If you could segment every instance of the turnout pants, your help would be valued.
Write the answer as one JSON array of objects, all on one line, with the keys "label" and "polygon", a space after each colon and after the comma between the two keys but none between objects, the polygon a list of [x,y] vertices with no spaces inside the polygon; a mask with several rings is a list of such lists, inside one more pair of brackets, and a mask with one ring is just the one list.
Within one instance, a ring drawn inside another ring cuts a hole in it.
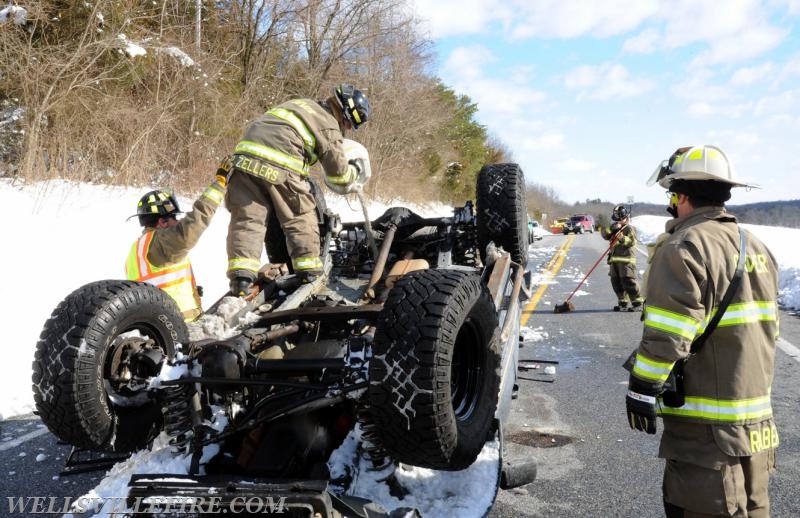
[{"label": "turnout pants", "polygon": [[625,301],[627,297],[632,302],[637,301],[641,302],[642,299],[638,282],[637,277],[636,265],[629,263],[609,263],[609,274],[612,288],[620,302]]},{"label": "turnout pants", "polygon": [[313,270],[317,267],[321,267],[319,226],[315,209],[316,204],[307,179],[295,173],[288,173],[282,183],[274,184],[263,179],[237,170],[230,176],[225,201],[231,216],[227,238],[228,278],[240,276],[254,278],[260,266],[261,253],[264,246],[268,218],[273,210],[285,234],[287,247],[295,270]]},{"label": "turnout pants", "polygon": [[658,455],[666,460],[663,481],[663,498],[667,518],[733,517],[744,518],[768,518],[770,508],[768,489],[770,475],[776,468],[776,449],[767,445],[765,449],[753,448],[750,444],[753,433],[775,427],[771,421],[740,426],[708,425],[681,422],[677,420],[664,418],[664,428]]},{"label": "turnout pants", "polygon": [[729,457],[727,462],[718,469],[703,467],[680,461],[667,459],[665,467],[663,487],[665,509],[667,518],[709,518],[714,517],[769,518],[769,503],[768,488],[770,471],[774,469],[775,459],[775,450],[771,449],[746,457]]}]

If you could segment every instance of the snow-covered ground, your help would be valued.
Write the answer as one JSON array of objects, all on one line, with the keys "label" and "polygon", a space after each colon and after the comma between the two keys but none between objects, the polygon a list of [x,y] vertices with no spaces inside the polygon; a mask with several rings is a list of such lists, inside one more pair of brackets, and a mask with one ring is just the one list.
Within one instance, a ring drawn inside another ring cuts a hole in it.
[{"label": "snow-covered ground", "polygon": [[[149,189],[109,187],[60,181],[23,187],[13,186],[9,180],[0,180],[0,203],[4,218],[2,232],[7,238],[2,254],[6,279],[0,297],[0,316],[4,325],[4,361],[0,362],[0,419],[31,412],[33,408],[30,367],[39,333],[53,309],[70,291],[95,280],[124,277],[124,262],[130,247],[141,231],[135,218],[129,220],[141,195]],[[414,468],[400,472],[406,486],[418,488],[414,502],[395,500],[366,469],[357,483],[358,493],[370,495],[388,508],[404,505],[415,505],[428,510],[430,515],[443,516],[436,509],[486,509],[487,487],[495,487],[496,467],[491,460],[496,457],[496,444],[488,443],[477,463],[464,472],[443,474]],[[220,209],[191,255],[195,273],[206,294],[203,305],[208,306],[227,291],[225,239],[229,217],[226,210]],[[786,307],[800,307],[800,229],[745,225],[772,249],[780,264],[780,301]],[[184,460],[172,458],[167,451],[155,449],[149,452],[141,452],[114,468],[89,496],[96,497],[122,495],[130,473],[162,473],[166,464],[174,472],[185,472],[188,466]],[[654,242],[668,217],[640,216],[632,219],[642,242]],[[329,206],[340,214],[345,221],[361,219],[360,204],[337,196],[329,196]],[[341,469],[353,458],[357,430],[332,458],[331,470]],[[412,207],[418,213],[428,216],[452,214],[450,208],[437,205],[429,207]],[[388,204],[372,203],[368,210],[373,220],[385,210]],[[526,328],[522,331],[526,339],[541,339],[542,330]],[[189,209],[193,200],[181,197],[181,208]],[[465,495],[466,501],[456,501],[442,495]],[[542,248],[540,240],[533,247]]]}]

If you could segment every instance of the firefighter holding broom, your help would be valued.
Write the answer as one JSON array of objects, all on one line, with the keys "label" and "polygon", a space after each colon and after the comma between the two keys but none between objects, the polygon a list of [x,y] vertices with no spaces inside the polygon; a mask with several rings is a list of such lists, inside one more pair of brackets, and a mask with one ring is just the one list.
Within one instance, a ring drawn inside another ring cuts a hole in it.
[{"label": "firefighter holding broom", "polygon": [[601,235],[612,243],[608,253],[607,260],[612,288],[619,302],[613,307],[613,311],[641,311],[644,299],[641,294],[637,277],[635,249],[637,240],[634,227],[629,223],[629,210],[621,204],[614,207],[611,218],[614,222],[611,226],[601,228]]}]

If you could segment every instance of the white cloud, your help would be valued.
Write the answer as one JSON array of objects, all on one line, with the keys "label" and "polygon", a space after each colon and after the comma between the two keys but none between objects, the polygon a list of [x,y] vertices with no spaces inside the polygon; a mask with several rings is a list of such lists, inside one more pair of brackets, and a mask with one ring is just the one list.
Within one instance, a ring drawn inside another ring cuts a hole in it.
[{"label": "white cloud", "polygon": [[471,79],[480,77],[484,75],[485,67],[490,64],[497,61],[497,58],[493,55],[489,49],[480,45],[471,45],[454,48],[443,64],[444,71],[452,73],[454,77],[462,77],[466,79]]},{"label": "white cloud", "polygon": [[454,49],[444,63],[442,74],[448,84],[452,85],[457,92],[465,94],[478,103],[480,112],[482,118],[490,118],[502,115],[505,119],[510,114],[524,114],[535,109],[536,105],[544,101],[547,97],[545,93],[530,87],[534,82],[529,66],[513,68],[506,76],[492,72],[490,77],[489,66],[497,62],[497,57],[484,47],[477,44]]},{"label": "white cloud", "polygon": [[680,68],[679,74],[671,91],[675,97],[691,102],[704,102],[708,103],[726,101],[732,100],[736,98],[735,92],[727,85],[723,85],[715,82],[716,76],[710,68],[694,67],[687,72]]},{"label": "white cloud", "polygon": [[760,0],[732,0],[699,2],[695,0],[671,0],[667,2],[661,2],[658,14],[652,17],[652,22],[664,25],[659,29],[650,26],[624,42],[623,51],[630,53],[649,54],[659,50],[672,50],[700,44],[706,46],[694,57],[691,66],[699,66],[740,62],[759,56],[774,48],[789,35],[788,30],[772,25],[769,21],[766,10]]},{"label": "white cloud", "polygon": [[735,86],[747,86],[760,81],[767,80],[774,67],[770,61],[757,66],[741,68],[735,71],[731,78],[730,83]]},{"label": "white cloud", "polygon": [[552,151],[564,149],[564,135],[559,133],[546,133],[536,137],[525,137],[520,140],[521,150],[526,151]]},{"label": "white cloud", "polygon": [[441,0],[437,1],[423,0],[417,0],[413,2],[415,14],[424,21],[432,38],[442,38],[450,36],[477,34],[487,31],[489,23],[497,18],[491,14],[495,11],[496,0]]},{"label": "white cloud", "polygon": [[785,5],[785,6],[789,15],[794,15],[800,14],[800,0],[777,0],[778,5]]},{"label": "white cloud", "polygon": [[633,77],[625,67],[619,64],[607,62],[597,66],[582,65],[566,73],[563,83],[568,90],[578,90],[578,99],[605,100],[634,97],[653,89],[655,85],[654,80]]},{"label": "white cloud", "polygon": [[570,158],[554,164],[558,169],[569,172],[587,172],[592,170],[596,168],[596,164],[592,162],[573,158]]},{"label": "white cloud", "polygon": [[623,51],[634,54],[649,54],[654,52],[658,47],[659,42],[662,36],[657,29],[649,28],[636,35],[626,40],[623,45]]},{"label": "white cloud", "polygon": [[697,118],[707,118],[711,117],[733,119],[739,119],[752,112],[753,108],[753,103],[749,102],[744,103],[722,104],[713,104],[705,102],[696,102],[689,104],[687,110],[690,116]]},{"label": "white cloud", "polygon": [[703,102],[697,102],[691,103],[688,107],[688,111],[691,116],[698,117],[703,117],[708,116],[714,114],[715,110],[710,104]]},{"label": "white cloud", "polygon": [[800,116],[796,116],[783,114],[778,114],[770,117],[765,124],[766,127],[772,129],[784,127],[789,127],[795,129],[800,128]]},{"label": "white cloud", "polygon": [[489,32],[490,26],[496,23],[502,25],[502,32],[515,39],[525,39],[534,37],[549,38],[575,38],[583,36],[606,37],[622,34],[635,29],[658,12],[658,0],[605,0],[601,2],[594,0],[538,0],[534,2],[527,0],[438,0],[434,2],[429,0],[414,0],[415,12],[428,22],[432,37],[476,34]]},{"label": "white cloud", "polygon": [[782,114],[797,113],[798,108],[800,108],[800,88],[793,90],[788,90],[772,96],[763,97],[757,100],[753,112],[755,116],[764,116],[778,114]]},{"label": "white cloud", "polygon": [[562,0],[540,0],[533,2],[526,0],[512,2],[516,8],[511,15],[512,37],[519,39],[534,37],[574,38],[582,36],[607,37],[626,33],[635,29],[658,11],[658,2],[654,0],[607,0],[600,2],[593,0],[575,0],[566,2]]},{"label": "white cloud", "polygon": [[787,61],[781,68],[777,75],[777,81],[782,82],[788,80],[793,80],[798,77],[800,77],[800,55],[797,55]]},{"label": "white cloud", "polygon": [[711,139],[711,142],[718,142],[718,145],[729,155],[747,153],[748,150],[756,148],[762,144],[762,139],[755,131],[741,130],[721,130],[717,131],[711,131],[707,132],[707,136]]},{"label": "white cloud", "polygon": [[710,41],[710,48],[698,54],[692,62],[692,66],[697,66],[741,62],[759,56],[775,47],[787,36],[788,32],[770,27],[751,27],[739,33]]}]

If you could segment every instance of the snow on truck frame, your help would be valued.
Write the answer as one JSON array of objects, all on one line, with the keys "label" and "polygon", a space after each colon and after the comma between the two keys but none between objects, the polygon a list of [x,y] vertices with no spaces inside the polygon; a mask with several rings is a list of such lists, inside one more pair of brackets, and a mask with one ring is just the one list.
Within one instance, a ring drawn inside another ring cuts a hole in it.
[{"label": "snow on truck frame", "polygon": [[[301,284],[290,270],[284,237],[276,220],[270,223],[265,247],[272,262],[260,270],[258,294],[242,308],[243,299],[225,297],[188,328],[171,298],[152,285],[120,280],[98,281],[79,288],[58,305],[44,327],[35,353],[33,383],[36,406],[43,423],[63,442],[92,451],[126,453],[148,447],[159,433],[165,432],[176,455],[192,456],[190,475],[134,476],[129,483],[129,498],[216,495],[231,500],[244,496],[281,497],[294,516],[367,516],[369,501],[346,497],[352,478],[346,474],[332,479],[325,462],[353,429],[360,427],[359,455],[366,456],[375,468],[388,470],[387,484],[397,463],[441,470],[463,470],[473,463],[486,442],[501,436],[515,387],[522,300],[530,295],[525,269],[528,243],[524,176],[517,164],[484,165],[478,176],[475,202],[455,209],[452,217],[426,219],[404,208],[391,208],[376,220],[342,224],[325,206],[323,197],[317,194],[325,273],[310,284]],[[204,446],[218,443],[220,450],[198,473]],[[234,327],[213,337],[203,337],[204,331],[221,322]]]}]

